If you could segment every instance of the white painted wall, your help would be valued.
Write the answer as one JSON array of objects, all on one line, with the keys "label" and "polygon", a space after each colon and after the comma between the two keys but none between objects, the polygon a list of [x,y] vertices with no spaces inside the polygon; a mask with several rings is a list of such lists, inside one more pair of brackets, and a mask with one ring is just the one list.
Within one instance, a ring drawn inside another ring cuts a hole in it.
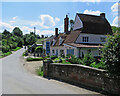
[{"label": "white painted wall", "polygon": [[[56,55],[56,50],[58,50],[58,56],[60,56],[60,50],[64,50],[64,54],[65,52],[64,46],[59,46],[57,47],[51,47],[50,49],[50,53],[51,57],[53,55]],[[52,50],[54,50],[54,54],[52,52]]]},{"label": "white painted wall", "polygon": [[82,52],[85,54],[83,55],[87,54],[89,49],[91,50],[92,57],[93,56],[99,56],[99,49],[97,48],[81,48],[80,51],[80,57],[82,57]]},{"label": "white painted wall", "polygon": [[83,24],[81,20],[78,15],[76,15],[75,20],[75,21],[74,25],[73,30],[79,29],[83,27]]},{"label": "white painted wall", "polygon": [[[76,43],[89,43],[98,44],[102,44],[100,43],[104,44],[106,42],[101,42],[101,39],[99,38],[103,37],[107,38],[108,37],[104,35],[90,34],[80,33],[79,37],[77,38]],[[85,38],[85,36],[89,38],[88,41],[89,42],[83,42],[82,40],[84,36]]]}]

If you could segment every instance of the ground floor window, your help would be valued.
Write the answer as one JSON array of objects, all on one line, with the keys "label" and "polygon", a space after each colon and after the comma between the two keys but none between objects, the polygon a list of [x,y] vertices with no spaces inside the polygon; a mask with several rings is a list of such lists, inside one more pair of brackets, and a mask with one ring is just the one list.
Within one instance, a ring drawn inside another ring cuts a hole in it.
[{"label": "ground floor window", "polygon": [[74,49],[67,49],[67,55],[70,54],[74,55]]},{"label": "ground floor window", "polygon": [[64,57],[64,50],[60,50],[60,56],[63,57]]},{"label": "ground floor window", "polygon": [[55,53],[53,49],[52,51],[53,55]]}]

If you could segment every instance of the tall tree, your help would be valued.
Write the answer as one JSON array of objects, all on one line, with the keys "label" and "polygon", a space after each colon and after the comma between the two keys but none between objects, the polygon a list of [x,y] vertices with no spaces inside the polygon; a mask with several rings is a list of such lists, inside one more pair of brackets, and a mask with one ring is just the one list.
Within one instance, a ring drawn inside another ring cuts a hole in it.
[{"label": "tall tree", "polygon": [[13,34],[20,37],[23,37],[23,33],[20,29],[19,27],[15,27],[13,30]]}]

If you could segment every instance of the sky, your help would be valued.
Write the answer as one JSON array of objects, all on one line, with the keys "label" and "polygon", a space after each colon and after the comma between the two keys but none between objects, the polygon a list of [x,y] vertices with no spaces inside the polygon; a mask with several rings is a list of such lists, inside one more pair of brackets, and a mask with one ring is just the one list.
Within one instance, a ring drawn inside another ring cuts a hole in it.
[{"label": "sky", "polygon": [[19,27],[23,32],[25,34],[29,33],[34,31],[34,27],[36,27],[36,34],[42,35],[43,34],[47,36],[54,35],[55,31],[54,33],[55,28],[59,28],[59,32],[63,32],[64,28],[64,19],[66,14],[68,14],[69,20],[72,19],[74,20],[76,15],[76,13],[90,14],[99,16],[101,12],[102,13],[105,13],[108,21],[111,25],[112,26],[118,26],[118,3],[116,2],[101,2],[98,0],[99,2],[96,2],[96,0],[91,1],[93,2],[1,2],[2,15],[0,18],[0,28],[1,26],[0,32],[3,32],[4,29],[6,29],[11,32],[15,27]]}]

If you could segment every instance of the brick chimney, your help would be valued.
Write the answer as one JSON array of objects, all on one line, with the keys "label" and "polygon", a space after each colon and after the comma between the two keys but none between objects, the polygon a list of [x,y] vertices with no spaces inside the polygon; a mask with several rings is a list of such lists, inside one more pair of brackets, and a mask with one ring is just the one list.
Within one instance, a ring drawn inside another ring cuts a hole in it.
[{"label": "brick chimney", "polygon": [[100,16],[104,18],[105,18],[105,13],[100,13]]},{"label": "brick chimney", "polygon": [[58,35],[58,28],[55,28],[55,37],[58,37],[59,33]]},{"label": "brick chimney", "polygon": [[68,15],[66,15],[66,18],[64,20],[64,32],[67,32],[68,31],[69,21]]}]

